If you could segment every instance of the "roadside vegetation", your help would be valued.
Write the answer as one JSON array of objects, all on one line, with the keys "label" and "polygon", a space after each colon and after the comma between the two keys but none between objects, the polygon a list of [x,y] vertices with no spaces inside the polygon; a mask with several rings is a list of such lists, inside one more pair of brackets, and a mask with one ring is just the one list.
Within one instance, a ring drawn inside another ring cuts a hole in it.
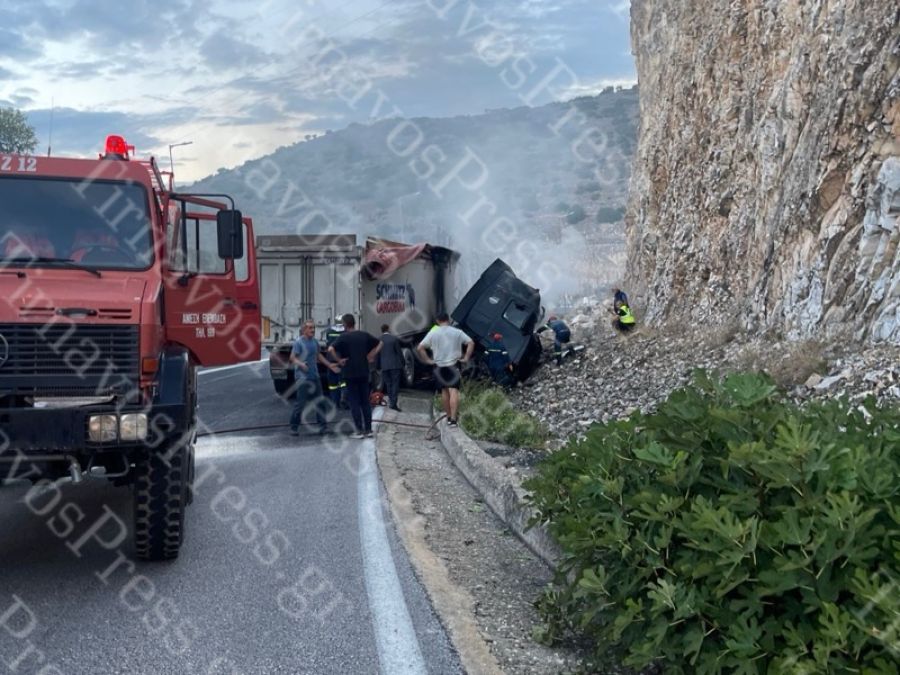
[{"label": "roadside vegetation", "polygon": [[635,668],[658,662],[666,673],[897,673],[900,639],[900,412],[895,408],[877,409],[873,400],[852,404],[844,400],[798,407],[782,398],[773,380],[762,374],[738,374],[719,379],[698,372],[691,386],[673,393],[657,412],[593,427],[582,440],[549,457],[527,485],[540,522],[545,522],[564,551],[555,582],[540,601],[547,641],[574,635],[591,641],[598,662],[614,657]]},{"label": "roadside vegetation", "polygon": [[[464,431],[475,439],[499,443],[517,448],[543,449],[548,439],[548,433],[541,423],[530,416],[515,409],[502,389],[484,382],[471,380],[464,382],[461,391],[459,421]],[[436,405],[440,410],[439,396]]]}]

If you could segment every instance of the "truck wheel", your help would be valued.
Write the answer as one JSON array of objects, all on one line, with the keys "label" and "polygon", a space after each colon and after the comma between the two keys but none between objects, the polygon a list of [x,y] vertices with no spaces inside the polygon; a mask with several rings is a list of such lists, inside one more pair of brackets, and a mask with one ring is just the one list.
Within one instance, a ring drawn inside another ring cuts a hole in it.
[{"label": "truck wheel", "polygon": [[184,513],[189,496],[190,449],[183,445],[174,451],[161,453],[150,451],[147,456],[137,462],[135,467],[134,506],[134,536],[137,558],[153,561],[170,560],[177,558],[184,536]]},{"label": "truck wheel", "polygon": [[416,359],[412,349],[404,348],[402,350],[402,354],[404,363],[402,371],[402,383],[404,387],[409,388],[413,387],[415,379],[415,373]]}]

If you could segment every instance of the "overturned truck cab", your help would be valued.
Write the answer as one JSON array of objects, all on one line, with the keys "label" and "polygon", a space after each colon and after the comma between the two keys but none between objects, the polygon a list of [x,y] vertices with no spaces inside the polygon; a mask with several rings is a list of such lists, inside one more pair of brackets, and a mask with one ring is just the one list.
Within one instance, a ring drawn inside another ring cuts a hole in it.
[{"label": "overturned truck cab", "polygon": [[452,314],[453,321],[471,337],[475,340],[481,349],[487,349],[492,335],[496,333],[501,333],[513,367],[512,374],[519,382],[527,379],[539,364],[542,352],[541,342],[535,333],[543,317],[540,291],[521,281],[504,261],[497,259],[485,271],[460,302]]}]

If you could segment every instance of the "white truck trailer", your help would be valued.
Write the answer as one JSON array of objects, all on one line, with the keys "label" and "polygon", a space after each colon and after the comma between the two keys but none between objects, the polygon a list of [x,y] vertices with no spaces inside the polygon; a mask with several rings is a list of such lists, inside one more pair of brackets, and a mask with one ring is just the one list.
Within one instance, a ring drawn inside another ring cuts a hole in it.
[{"label": "white truck trailer", "polygon": [[356,235],[262,235],[257,238],[257,259],[261,292],[263,345],[269,350],[270,371],[276,391],[281,394],[289,393],[293,384],[293,370],[288,364],[291,344],[299,335],[303,322],[312,318],[323,346],[325,333],[347,313],[355,315],[358,327],[378,337],[382,325],[387,323],[404,344],[404,386],[411,386],[416,378],[417,360],[412,349],[433,324],[435,316],[454,307],[458,298],[455,276],[459,254],[447,248],[426,244],[410,245],[370,238],[359,246]]}]

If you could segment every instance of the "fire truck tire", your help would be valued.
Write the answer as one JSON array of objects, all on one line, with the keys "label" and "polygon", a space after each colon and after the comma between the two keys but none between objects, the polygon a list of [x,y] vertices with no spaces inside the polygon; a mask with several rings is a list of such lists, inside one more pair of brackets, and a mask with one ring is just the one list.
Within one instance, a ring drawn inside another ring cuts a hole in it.
[{"label": "fire truck tire", "polygon": [[151,452],[137,463],[134,490],[134,535],[136,555],[139,559],[153,561],[171,560],[177,558],[184,536],[184,512],[188,502],[190,463],[190,449],[183,445],[173,452]]},{"label": "fire truck tire", "polygon": [[189,448],[188,461],[188,475],[186,492],[187,500],[187,505],[191,505],[194,500],[194,491],[193,487],[195,476],[195,452],[193,442]]},{"label": "fire truck tire", "polygon": [[416,357],[411,348],[402,348],[402,354],[404,363],[402,371],[402,385],[407,388],[413,388],[415,377]]}]

